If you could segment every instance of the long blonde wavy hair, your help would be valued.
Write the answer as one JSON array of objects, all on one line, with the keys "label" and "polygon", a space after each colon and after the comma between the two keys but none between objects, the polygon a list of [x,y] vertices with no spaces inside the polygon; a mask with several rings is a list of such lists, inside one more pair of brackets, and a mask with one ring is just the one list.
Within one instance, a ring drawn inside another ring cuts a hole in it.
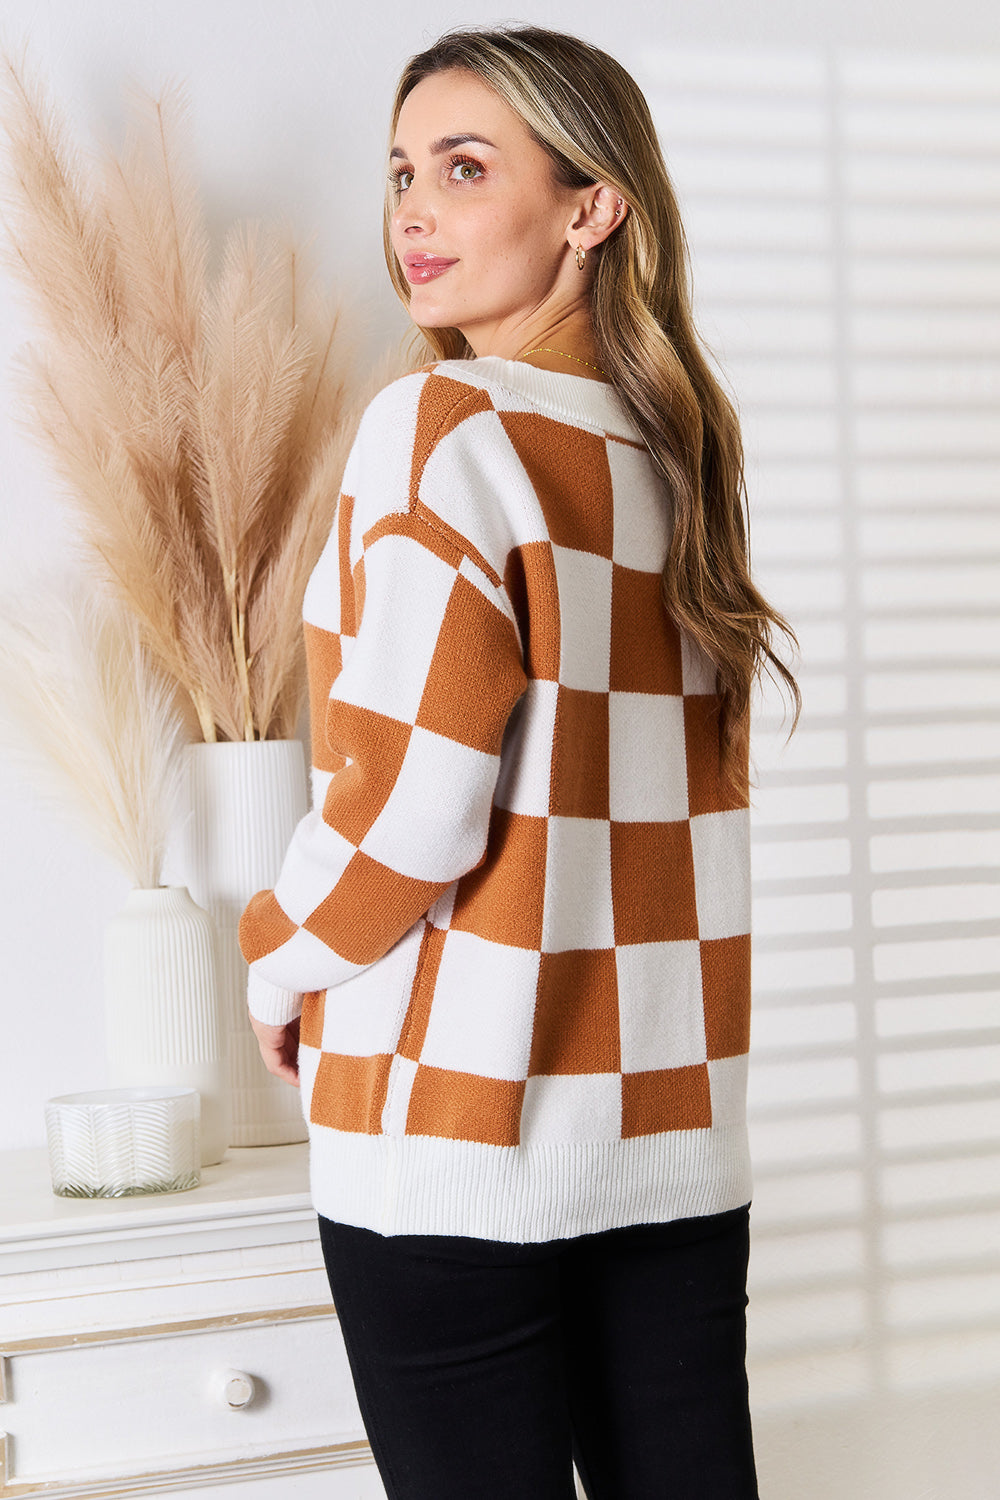
[{"label": "long blonde wavy hair", "polygon": [[[745,786],[752,691],[763,670],[776,679],[790,694],[797,723],[801,700],[793,675],[771,647],[776,628],[797,645],[788,622],[768,604],[751,580],[742,440],[737,413],[710,369],[692,318],[688,248],[678,206],[646,100],[630,74],[610,55],[571,35],[528,26],[454,29],[406,63],[395,94],[391,129],[394,136],[403,101],[422,79],[446,69],[465,69],[487,84],[517,113],[552,160],[556,181],[571,188],[605,182],[628,203],[628,213],[613,234],[590,252],[596,263],[591,285],[590,315],[600,363],[642,436],[672,500],[672,536],[663,572],[662,594],[666,610],[716,664],[720,711],[720,752],[727,779]],[[458,328],[422,328],[425,354],[446,359],[474,358],[474,352]],[[388,271],[401,300],[409,305],[409,286],[393,253],[389,225],[397,201],[390,182],[386,199],[384,239]]]}]

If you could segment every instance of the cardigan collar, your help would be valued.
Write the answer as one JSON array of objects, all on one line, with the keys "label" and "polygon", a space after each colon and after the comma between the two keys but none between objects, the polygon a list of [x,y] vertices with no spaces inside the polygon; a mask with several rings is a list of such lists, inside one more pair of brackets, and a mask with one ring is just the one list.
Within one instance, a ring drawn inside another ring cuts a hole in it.
[{"label": "cardigan collar", "polygon": [[610,434],[635,443],[642,443],[642,438],[612,385],[575,374],[542,370],[523,362],[494,356],[483,356],[470,360],[451,360],[439,362],[435,367],[441,372],[446,365],[454,378],[477,384],[498,384],[567,422],[600,428]]}]

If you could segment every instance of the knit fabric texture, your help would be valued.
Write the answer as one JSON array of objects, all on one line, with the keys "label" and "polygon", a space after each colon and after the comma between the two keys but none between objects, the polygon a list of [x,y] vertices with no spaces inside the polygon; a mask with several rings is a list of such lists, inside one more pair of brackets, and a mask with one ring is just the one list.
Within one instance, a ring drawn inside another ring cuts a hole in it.
[{"label": "knit fabric texture", "polygon": [[240,923],[254,1016],[281,1023],[301,1012],[300,1077],[310,1132],[313,1200],[323,1216],[387,1233],[442,1233],[526,1242],[736,1208],[751,1197],[744,1122],[750,985],[748,806],[721,778],[714,666],[666,616],[659,593],[670,528],[669,500],[641,440],[610,385],[493,357],[435,363],[388,385],[367,408],[345,471],[337,523],[308,586],[304,609],[312,714],[314,808],[297,827],[274,890],[256,895]]}]

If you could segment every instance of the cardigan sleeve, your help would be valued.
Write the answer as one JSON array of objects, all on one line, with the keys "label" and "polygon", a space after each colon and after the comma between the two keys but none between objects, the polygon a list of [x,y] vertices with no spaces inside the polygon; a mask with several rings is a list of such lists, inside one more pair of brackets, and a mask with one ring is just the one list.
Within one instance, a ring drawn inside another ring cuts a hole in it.
[{"label": "cardigan sleeve", "polygon": [[[313,809],[297,826],[273,891],[262,891],[249,902],[240,924],[240,944],[250,967],[248,1002],[254,1017],[278,1025],[299,1014],[302,993],[334,987],[383,957],[449,886],[483,860],[505,726],[526,685],[519,636],[503,587],[481,569],[482,559],[421,502],[418,509],[386,513],[366,529],[361,560],[346,576],[352,576],[357,633],[330,692],[325,721],[325,742],[344,767],[332,774],[322,807]],[[373,515],[360,473],[355,509]]]}]

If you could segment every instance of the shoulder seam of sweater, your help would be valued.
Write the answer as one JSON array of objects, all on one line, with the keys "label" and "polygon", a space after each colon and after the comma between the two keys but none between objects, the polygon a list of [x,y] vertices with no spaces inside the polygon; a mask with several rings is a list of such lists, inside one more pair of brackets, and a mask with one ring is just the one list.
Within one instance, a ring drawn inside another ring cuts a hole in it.
[{"label": "shoulder seam of sweater", "polygon": [[[419,496],[411,494],[407,501],[406,512],[433,533],[439,535],[454,546],[487,577],[494,589],[503,589],[503,578],[467,537],[438,519],[431,508],[419,500]],[[421,474],[438,446],[442,432],[461,406],[473,400],[481,388],[466,382],[455,380],[450,376],[440,376],[455,383],[463,385],[466,393],[458,396],[438,422],[424,458]],[[426,373],[428,379],[435,377],[437,364],[444,362],[439,360],[412,373]],[[450,428],[453,432],[461,423],[461,419]],[[439,523],[434,525],[433,516]]]},{"label": "shoulder seam of sweater", "polygon": [[503,589],[503,580],[496,570],[465,535],[444,523],[428,505],[418,499],[408,503],[407,514],[431,532],[457,548],[465,558],[481,571],[495,589]]},{"label": "shoulder seam of sweater", "polygon": [[480,571],[497,592],[503,589],[503,578],[475,546],[468,537],[439,518],[433,510],[418,498],[408,500],[406,506],[389,512],[364,533],[361,541],[365,552],[385,534],[391,517],[403,518],[416,523],[424,530],[438,537]]}]

